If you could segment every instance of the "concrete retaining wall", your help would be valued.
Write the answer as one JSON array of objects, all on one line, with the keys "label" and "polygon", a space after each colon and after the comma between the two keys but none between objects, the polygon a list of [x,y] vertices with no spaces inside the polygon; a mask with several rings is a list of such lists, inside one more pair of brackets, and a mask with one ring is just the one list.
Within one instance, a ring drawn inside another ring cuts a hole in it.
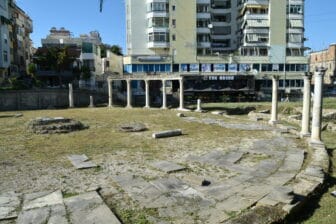
[{"label": "concrete retaining wall", "polygon": [[[69,106],[68,89],[41,89],[37,90],[12,90],[0,91],[0,111],[17,110],[25,110],[59,108],[66,108]],[[102,103],[106,103],[108,99],[107,94],[99,93],[94,91],[80,90],[74,90],[74,101],[75,107],[85,107],[89,105],[90,101],[89,98],[91,94],[94,98],[94,104]]]}]

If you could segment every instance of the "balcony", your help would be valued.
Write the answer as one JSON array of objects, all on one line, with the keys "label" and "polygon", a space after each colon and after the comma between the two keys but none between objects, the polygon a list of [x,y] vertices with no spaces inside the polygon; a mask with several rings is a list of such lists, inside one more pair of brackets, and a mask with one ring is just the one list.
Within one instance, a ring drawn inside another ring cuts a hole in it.
[{"label": "balcony", "polygon": [[303,46],[304,48],[303,43],[297,42],[288,42],[287,45],[288,48],[303,48]]},{"label": "balcony", "polygon": [[149,3],[160,2],[169,3],[169,0],[146,0],[147,5]]},{"label": "balcony", "polygon": [[287,19],[291,19],[302,20],[304,19],[304,15],[302,14],[288,14],[287,17]]},{"label": "balcony", "polygon": [[161,32],[168,33],[169,31],[168,27],[150,27],[152,28],[147,28],[147,33]]},{"label": "balcony", "polygon": [[260,28],[258,27],[263,28],[269,27],[269,21],[267,20],[245,20],[247,21],[243,23],[242,26],[243,28],[245,24],[246,24],[248,28],[255,27]]},{"label": "balcony", "polygon": [[203,27],[199,27],[198,29],[197,27],[197,33],[211,34],[210,33],[210,29],[208,28]]},{"label": "balcony", "polygon": [[197,4],[210,4],[211,2],[211,0],[197,0]]},{"label": "balcony", "polygon": [[153,42],[148,42],[147,47],[151,49],[156,48],[169,48],[170,45],[169,42],[157,42],[151,41]]},{"label": "balcony", "polygon": [[211,12],[214,14],[226,14],[231,12],[233,10],[230,8],[226,9],[211,9]]},{"label": "balcony", "polygon": [[198,48],[210,48],[211,47],[211,43],[209,42],[198,42],[197,45]]},{"label": "balcony", "polygon": [[147,19],[155,17],[163,17],[167,18],[169,17],[169,13],[168,12],[160,11],[150,11],[152,12],[147,12]]},{"label": "balcony", "polygon": [[248,29],[244,29],[243,33],[246,34],[267,34],[269,33],[269,29],[267,28],[262,28],[258,29],[254,28],[256,29],[250,28],[246,28]]},{"label": "balcony", "polygon": [[232,24],[229,22],[217,22],[213,21],[212,23],[213,27],[226,26],[228,26]]},{"label": "balcony", "polygon": [[204,12],[202,13],[197,13],[197,19],[210,19],[211,18],[211,14],[208,12]]},{"label": "balcony", "polygon": [[244,16],[244,20],[268,20],[268,14],[247,14]]},{"label": "balcony", "polygon": [[233,37],[233,34],[213,34],[212,36],[211,34],[211,39],[218,40],[229,39]]}]

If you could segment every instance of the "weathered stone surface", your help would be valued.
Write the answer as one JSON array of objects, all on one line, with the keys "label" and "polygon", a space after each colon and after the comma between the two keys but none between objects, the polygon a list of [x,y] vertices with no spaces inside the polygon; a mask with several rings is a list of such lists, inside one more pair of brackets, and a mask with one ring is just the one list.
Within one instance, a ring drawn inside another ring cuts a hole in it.
[{"label": "weathered stone surface", "polygon": [[258,111],[258,113],[266,114],[270,114],[270,110],[268,109],[264,110]]},{"label": "weathered stone surface", "polygon": [[286,204],[290,204],[293,200],[294,196],[293,190],[291,187],[285,186],[276,186],[270,193],[270,194],[265,197],[271,200],[281,202]]},{"label": "weathered stone surface", "polygon": [[220,210],[223,210],[228,213],[233,212],[238,212],[246,209],[252,206],[255,202],[255,201],[247,199],[237,195],[233,195],[231,196],[225,200],[219,203],[217,203],[216,208]]},{"label": "weathered stone surface", "polygon": [[21,117],[24,115],[20,113],[16,113],[18,114],[8,114],[0,115],[0,118],[16,118]]},{"label": "weathered stone surface", "polygon": [[20,194],[18,194],[14,192],[8,192],[0,195],[0,221],[5,219],[9,219],[16,218],[18,215],[18,213],[17,213],[20,206]]},{"label": "weathered stone surface", "polygon": [[35,208],[39,208],[47,206],[58,205],[63,203],[63,200],[61,191],[56,191],[54,192],[41,192],[29,194],[25,195],[24,198],[23,206],[23,210],[27,210]]},{"label": "weathered stone surface", "polygon": [[244,152],[238,151],[233,151],[226,153],[219,151],[212,151],[199,157],[195,156],[190,156],[186,159],[193,161],[198,161],[198,162],[206,164],[215,166],[226,167],[228,163],[229,164],[233,164],[237,162],[244,154]]},{"label": "weathered stone surface", "polygon": [[21,212],[18,218],[17,223],[20,224],[28,224],[26,223],[35,224],[43,224],[48,223],[49,217],[50,208],[48,207],[41,207],[43,208],[38,208]]},{"label": "weathered stone surface", "polygon": [[112,212],[106,205],[101,198],[96,192],[89,192],[76,196],[64,199],[65,204],[69,213],[69,218],[72,224],[90,224],[94,223],[105,224],[120,224],[120,222]]},{"label": "weathered stone surface", "polygon": [[163,171],[167,173],[177,172],[183,170],[187,168],[182,166],[181,166],[172,162],[166,161],[156,161],[158,162],[151,163],[151,166],[158,169]]},{"label": "weathered stone surface", "polygon": [[177,117],[185,117],[185,114],[181,113],[177,113],[177,115],[176,113]]},{"label": "weathered stone surface", "polygon": [[330,121],[334,120],[335,122],[336,118],[336,112],[331,112],[323,114],[322,118],[324,119],[322,120]]},{"label": "weathered stone surface", "polygon": [[144,124],[138,123],[131,123],[129,124],[123,124],[118,127],[118,130],[124,132],[137,132],[146,131],[147,129],[147,128]]},{"label": "weathered stone surface", "polygon": [[66,118],[60,117],[51,118],[49,117],[39,117],[30,121],[28,124],[28,130],[34,133],[39,134],[48,134],[63,133],[67,133],[75,131],[82,130],[88,128],[88,126],[83,125],[81,122]]},{"label": "weathered stone surface", "polygon": [[67,224],[68,222],[66,218],[66,211],[63,203],[63,199],[61,191],[57,191],[53,192],[40,192],[36,193],[28,194],[24,196],[23,208],[18,218],[18,224],[35,223],[42,223],[40,224],[48,223],[52,223]]},{"label": "weathered stone surface", "polygon": [[226,111],[212,111],[211,114],[218,115],[222,115],[226,113]]},{"label": "weathered stone surface", "polygon": [[258,130],[273,130],[273,128],[272,127],[260,124],[250,123],[229,123],[222,121],[224,120],[214,119],[208,118],[200,119],[193,117],[188,117],[183,119],[190,122],[196,122],[211,125],[216,125],[220,126],[224,128],[232,129],[245,130],[249,131]]},{"label": "weathered stone surface", "polygon": [[75,165],[76,169],[84,169],[96,167],[98,166],[95,163],[91,162],[87,156],[83,154],[84,155],[72,155],[68,156],[68,158],[73,165],[74,167]]},{"label": "weathered stone surface", "polygon": [[175,130],[170,130],[158,132],[152,134],[152,137],[155,138],[160,138],[173,137],[182,135],[182,131],[181,129],[177,129]]}]

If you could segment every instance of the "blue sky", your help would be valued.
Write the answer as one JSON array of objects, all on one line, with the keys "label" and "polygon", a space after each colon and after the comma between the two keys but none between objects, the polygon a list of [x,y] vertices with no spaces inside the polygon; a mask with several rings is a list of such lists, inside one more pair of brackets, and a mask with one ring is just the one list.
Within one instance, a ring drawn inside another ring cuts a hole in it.
[{"label": "blue sky", "polygon": [[[34,31],[31,36],[35,46],[40,46],[40,40],[45,37],[49,32],[50,28],[54,26],[58,28],[63,27],[72,31],[75,36],[82,34],[88,33],[93,30],[99,31],[102,37],[104,43],[120,45],[125,51],[125,19],[124,0],[105,0],[103,12],[99,13],[99,0],[17,0],[17,4],[33,18],[34,27]],[[306,33],[305,35],[308,39],[305,45],[313,50],[319,50],[325,48],[331,43],[336,43],[336,10],[336,0],[305,0],[306,4],[305,19]]]}]

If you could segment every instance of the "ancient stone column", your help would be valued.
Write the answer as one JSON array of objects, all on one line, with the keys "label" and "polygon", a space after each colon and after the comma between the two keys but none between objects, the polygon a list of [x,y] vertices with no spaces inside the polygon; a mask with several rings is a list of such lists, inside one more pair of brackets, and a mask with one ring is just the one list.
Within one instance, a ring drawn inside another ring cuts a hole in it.
[{"label": "ancient stone column", "polygon": [[305,137],[309,137],[310,135],[309,129],[310,117],[311,96],[311,75],[308,73],[306,73],[303,78],[304,78],[304,88],[303,101],[302,120],[301,130],[300,135],[302,138]]},{"label": "ancient stone column", "polygon": [[179,79],[180,87],[180,104],[179,108],[180,110],[184,110],[184,92],[183,77],[181,77],[180,81]]},{"label": "ancient stone column", "polygon": [[275,75],[273,76],[272,77],[272,105],[271,120],[269,122],[270,124],[275,125],[278,121],[278,81],[279,77]]},{"label": "ancient stone column", "polygon": [[126,80],[127,84],[127,106],[125,107],[129,108],[132,108],[132,93],[131,84],[131,80],[128,79]]},{"label": "ancient stone column", "polygon": [[111,108],[113,104],[113,95],[112,97],[113,93],[112,85],[112,81],[111,79],[107,79],[108,85],[108,92],[109,96],[108,107],[109,107]]},{"label": "ancient stone column", "polygon": [[94,104],[94,100],[92,95],[90,95],[90,102],[89,107],[91,108],[95,107]]},{"label": "ancient stone column", "polygon": [[202,111],[201,104],[201,99],[197,99],[197,107],[196,111],[201,112]]},{"label": "ancient stone column", "polygon": [[74,98],[73,91],[73,87],[72,83],[69,83],[69,108],[74,108]]},{"label": "ancient stone column", "polygon": [[150,101],[149,86],[149,80],[144,80],[145,82],[145,108],[150,108]]},{"label": "ancient stone column", "polygon": [[321,120],[322,116],[323,92],[323,79],[325,72],[326,69],[321,67],[322,68],[317,68],[315,73],[314,74],[314,92],[313,109],[312,126],[312,130],[310,142],[312,144],[319,144],[324,145],[321,141]]},{"label": "ancient stone column", "polygon": [[166,80],[162,80],[162,109],[167,109],[167,102],[166,87]]}]

